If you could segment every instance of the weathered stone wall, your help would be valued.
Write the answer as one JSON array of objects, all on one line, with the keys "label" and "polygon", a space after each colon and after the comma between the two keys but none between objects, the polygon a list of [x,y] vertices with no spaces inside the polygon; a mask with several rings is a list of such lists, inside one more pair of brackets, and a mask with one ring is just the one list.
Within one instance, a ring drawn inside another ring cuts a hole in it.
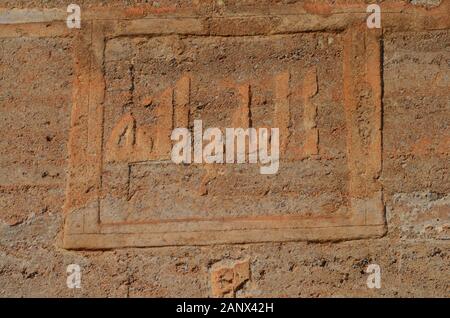
[{"label": "weathered stone wall", "polygon": [[[450,1],[382,1],[382,30],[370,32],[364,29],[366,1],[170,1],[77,1],[82,9],[82,30],[72,30],[65,27],[66,5],[74,1],[1,1],[0,16],[11,20],[0,25],[0,213],[0,297],[17,296],[209,297],[214,296],[262,297],[391,296],[403,297],[448,296],[450,291],[450,152]],[[208,127],[279,126],[282,134],[280,171],[274,176],[262,176],[254,165],[216,167],[163,165],[155,167],[139,163],[167,159],[167,125],[164,120],[166,112],[174,112],[168,120],[192,128],[194,119],[202,119]],[[121,122],[134,121],[135,142],[130,150],[115,149],[114,129]],[[66,283],[68,264],[80,264],[82,271],[82,289],[68,289]],[[374,290],[366,286],[368,264],[381,265],[382,288]],[[172,92],[174,109],[161,109],[167,92]],[[150,155],[139,148],[139,139],[154,144]],[[190,222],[164,225],[176,217]],[[164,137],[149,140],[145,133]]]}]

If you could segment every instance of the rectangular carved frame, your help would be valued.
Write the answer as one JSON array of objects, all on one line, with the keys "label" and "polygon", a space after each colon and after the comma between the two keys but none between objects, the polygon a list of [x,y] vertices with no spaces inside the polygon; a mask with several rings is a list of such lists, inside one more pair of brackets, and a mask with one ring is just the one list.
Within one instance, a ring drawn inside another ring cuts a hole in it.
[{"label": "rectangular carved frame", "polygon": [[[131,246],[192,245],[299,240],[339,240],[381,236],[385,231],[381,185],[377,181],[381,168],[381,89],[380,66],[380,32],[355,25],[345,31],[344,68],[344,100],[348,133],[347,140],[347,153],[350,176],[350,205],[346,216],[323,217],[274,216],[254,217],[239,217],[160,221],[156,220],[143,223],[122,223],[103,224],[100,219],[102,171],[103,105],[105,82],[103,68],[104,51],[106,40],[118,36],[159,34],[154,31],[156,25],[162,25],[173,34],[199,34],[204,30],[198,19],[140,19],[117,23],[95,21],[79,36],[76,52],[77,80],[72,115],[73,119],[69,146],[71,174],[67,191],[67,214],[64,236],[64,247],[69,248],[109,248]],[[358,89],[363,83],[369,87],[372,97],[370,102],[361,106],[369,107],[372,114],[370,139],[368,144],[364,144],[359,135],[356,108],[361,105],[358,96]],[[354,56],[361,56],[364,63],[357,62]]]}]

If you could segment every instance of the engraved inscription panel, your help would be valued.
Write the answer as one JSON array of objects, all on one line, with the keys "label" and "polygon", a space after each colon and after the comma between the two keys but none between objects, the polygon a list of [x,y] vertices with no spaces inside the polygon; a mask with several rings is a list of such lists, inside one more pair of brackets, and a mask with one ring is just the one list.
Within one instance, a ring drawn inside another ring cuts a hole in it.
[{"label": "engraved inscription panel", "polygon": [[[272,35],[205,36],[193,23],[193,35],[185,36],[188,30],[151,35],[144,20],[134,20],[115,27],[108,22],[94,22],[92,28],[80,34],[75,56],[77,77],[72,114],[71,140],[69,144],[71,176],[68,181],[67,210],[64,244],[67,248],[109,248],[129,246],[185,245],[298,240],[332,240],[379,236],[385,232],[381,187],[377,181],[381,167],[381,88],[379,32],[366,30],[365,26],[353,26],[344,31],[295,33]],[[271,175],[260,174],[260,163],[226,164],[176,164],[169,160],[173,143],[170,137],[174,128],[186,128],[192,132],[198,119],[202,121],[203,131],[209,128],[280,128],[280,163],[278,173]]]},{"label": "engraved inscription panel", "polygon": [[[197,37],[181,38],[177,36],[128,38],[122,37],[107,41],[105,51],[105,74],[106,84],[104,133],[103,180],[100,218],[102,222],[111,223],[118,221],[140,221],[160,219],[211,218],[238,216],[303,215],[328,215],[345,211],[347,203],[348,169],[346,162],[346,129],[342,82],[342,34],[307,33],[294,35],[251,37]],[[217,127],[223,130],[227,127],[276,127],[280,129],[281,164],[276,175],[260,175],[259,164],[204,164],[176,165],[169,160],[172,143],[170,136],[173,127],[193,128],[195,119],[202,119],[203,129]]]}]

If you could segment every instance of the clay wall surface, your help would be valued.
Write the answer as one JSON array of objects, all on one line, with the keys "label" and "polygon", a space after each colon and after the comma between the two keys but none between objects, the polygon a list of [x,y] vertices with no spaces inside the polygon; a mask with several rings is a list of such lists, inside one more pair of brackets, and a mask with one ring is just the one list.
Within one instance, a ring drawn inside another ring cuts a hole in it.
[{"label": "clay wall surface", "polygon": [[[379,1],[173,0],[148,1],[21,1],[0,0],[0,237],[0,297],[104,297],[449,297],[450,285],[450,0]],[[176,164],[171,161],[172,130],[181,127],[193,132],[200,119],[204,130],[210,127],[279,128],[280,165],[276,174],[261,174],[261,163],[225,164]],[[382,28],[369,29],[366,24],[368,3],[381,4]],[[67,5],[75,2],[81,7],[81,29],[66,26]],[[77,263],[82,271],[81,288],[68,289],[66,268]],[[382,288],[368,288],[366,268],[371,264],[380,265]]]}]

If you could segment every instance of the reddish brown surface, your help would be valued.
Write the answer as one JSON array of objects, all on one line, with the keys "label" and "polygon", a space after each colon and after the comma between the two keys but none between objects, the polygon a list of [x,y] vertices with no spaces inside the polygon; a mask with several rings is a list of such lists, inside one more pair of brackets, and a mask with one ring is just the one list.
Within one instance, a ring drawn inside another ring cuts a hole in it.
[{"label": "reddish brown surface", "polygon": [[[423,1],[421,6],[401,1],[383,1],[382,30],[366,30],[364,1],[331,3],[326,1],[246,1],[245,6],[236,1],[159,1],[151,5],[124,7],[114,1],[99,10],[95,1],[82,5],[84,20],[82,30],[68,30],[64,21],[0,25],[0,164],[0,296],[291,296],[449,296],[450,185],[449,0],[437,6],[434,1]],[[152,164],[168,158],[171,127],[192,127],[194,119],[202,119],[205,127],[280,127],[281,163],[277,176],[260,176],[257,165],[194,165]],[[65,17],[65,3],[1,1],[1,8],[59,8]],[[82,290],[66,288],[66,265],[78,263],[83,269]],[[373,262],[382,267],[382,289],[372,291],[366,287],[366,267]],[[131,127],[123,139],[124,127]]]}]

